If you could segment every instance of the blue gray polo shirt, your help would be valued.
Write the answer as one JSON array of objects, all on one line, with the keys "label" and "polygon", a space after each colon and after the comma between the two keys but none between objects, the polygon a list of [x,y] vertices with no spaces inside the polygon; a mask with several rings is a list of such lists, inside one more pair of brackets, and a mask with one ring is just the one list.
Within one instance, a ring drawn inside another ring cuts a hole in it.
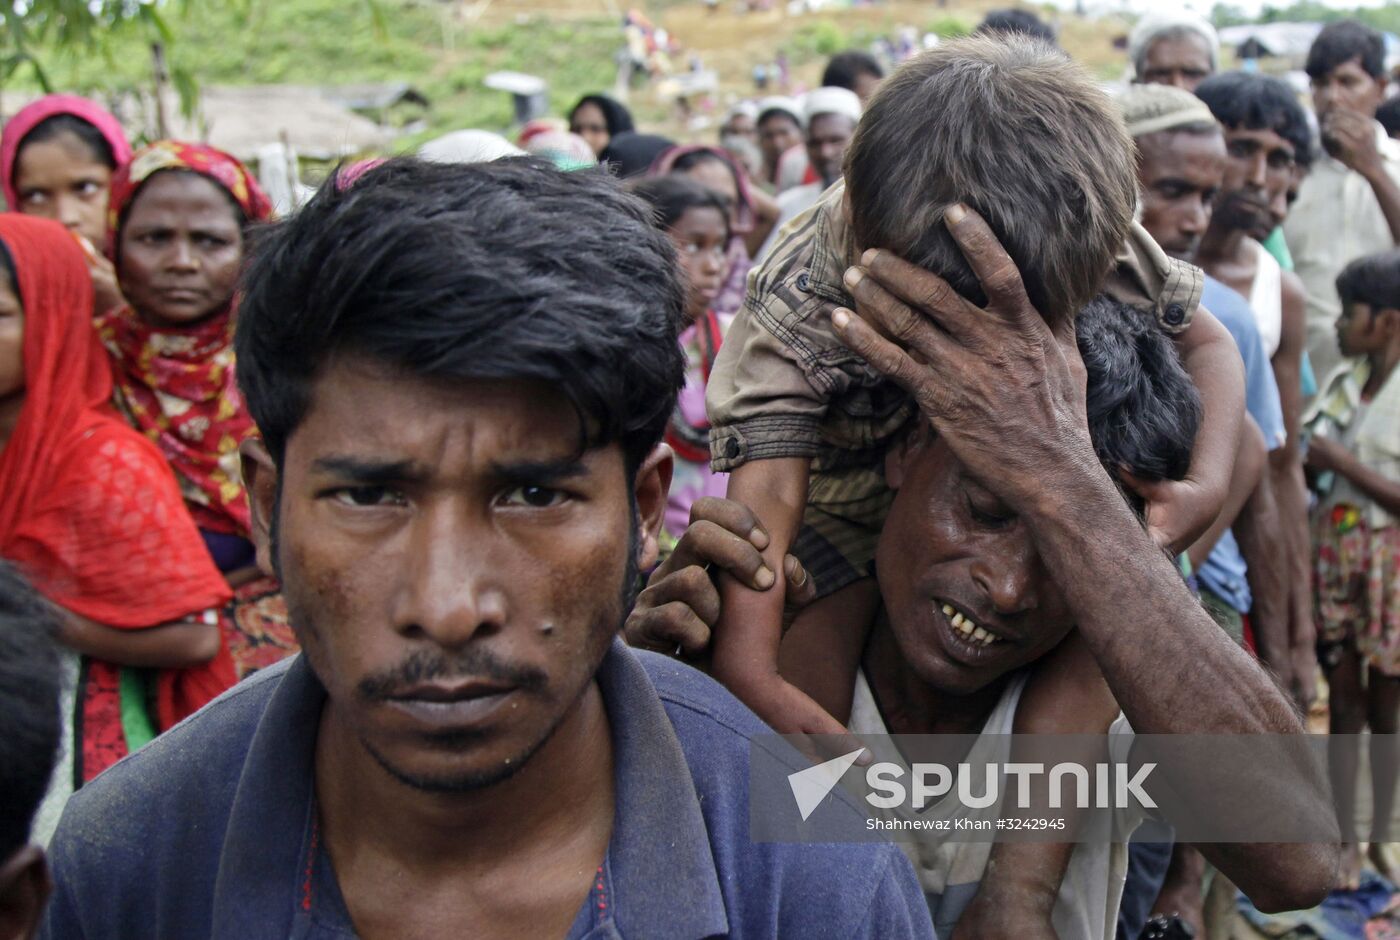
[{"label": "blue gray polo shirt", "polygon": [[[343,940],[355,934],[316,826],[313,766],[314,745],[325,692],[300,656],[249,678],[191,718],[106,772],[72,797],[50,849],[56,888],[41,935],[45,938],[175,938]],[[930,917],[914,873],[902,852],[893,844],[755,844],[748,835],[748,738],[769,729],[718,684],[684,664],[629,649],[617,641],[597,674],[614,741],[617,806],[609,848],[568,936],[572,938],[826,937],[933,938]]]}]

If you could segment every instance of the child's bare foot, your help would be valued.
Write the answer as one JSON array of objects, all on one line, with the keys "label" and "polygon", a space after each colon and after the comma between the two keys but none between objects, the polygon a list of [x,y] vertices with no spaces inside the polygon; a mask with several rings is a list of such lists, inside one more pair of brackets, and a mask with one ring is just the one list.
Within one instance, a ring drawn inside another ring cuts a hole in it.
[{"label": "child's bare foot", "polygon": [[1339,890],[1353,891],[1358,889],[1360,885],[1361,857],[1360,843],[1342,843],[1340,874],[1338,884]]},{"label": "child's bare foot", "polygon": [[1400,865],[1397,865],[1392,843],[1372,842],[1368,847],[1366,857],[1376,871],[1393,884],[1397,883],[1397,877],[1400,873]]}]

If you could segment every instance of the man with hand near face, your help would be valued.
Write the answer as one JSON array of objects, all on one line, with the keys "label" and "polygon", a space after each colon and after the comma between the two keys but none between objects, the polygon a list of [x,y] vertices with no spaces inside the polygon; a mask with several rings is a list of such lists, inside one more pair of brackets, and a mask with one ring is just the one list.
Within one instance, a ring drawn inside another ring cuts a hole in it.
[{"label": "man with hand near face", "polygon": [[1307,292],[1308,352],[1317,376],[1328,374],[1341,360],[1334,326],[1342,309],[1334,284],[1345,265],[1356,258],[1392,248],[1400,241],[1400,145],[1390,139],[1374,117],[1386,94],[1384,40],[1378,32],[1349,19],[1326,25],[1313,43],[1306,64],[1325,153],[1300,185],[1298,199],[1284,227],[1289,247]]},{"label": "man with hand near face", "polygon": [[[881,250],[868,250],[845,277],[860,315],[839,307],[831,317],[836,332],[852,350],[914,397],[920,411],[883,468],[896,497],[879,534],[875,570],[880,606],[858,655],[860,673],[853,686],[828,641],[795,623],[782,638],[783,676],[857,734],[961,734],[991,736],[1011,730],[1030,666],[1043,660],[1074,630],[1082,636],[1122,712],[1111,734],[1301,734],[1299,719],[1269,676],[1209,619],[1143,526],[1141,499],[1125,496],[1124,479],[1169,480],[1186,473],[1201,402],[1166,341],[1142,316],[1102,296],[1053,329],[1032,306],[1016,266],[979,215],[956,204],[943,219],[989,299],[985,308],[968,301],[941,278]],[[703,649],[721,622],[721,596],[700,566],[743,572],[760,562],[759,551],[741,537],[756,525],[747,508],[733,501],[707,501],[672,559],[654,574],[627,623],[628,638],[642,645]],[[1075,845],[1063,882],[1005,899],[1000,909],[1007,936],[1104,938],[1112,933],[1126,861],[1122,846]],[[1277,909],[1311,906],[1326,894],[1336,869],[1336,844],[1218,844],[1204,850],[1260,906]],[[990,852],[928,841],[913,850],[940,936],[958,924],[987,874]],[[1298,765],[1285,775],[1293,805],[1278,811],[1330,820],[1318,776]],[[1245,765],[1190,769],[1242,787],[1252,794],[1278,770]]]},{"label": "man with hand near face", "polygon": [[932,936],[911,870],[895,847],[754,844],[748,837],[747,742],[763,725],[708,678],[666,659],[631,652],[616,639],[643,568],[653,564],[671,470],[670,450],[659,445],[682,378],[674,252],[645,209],[603,174],[566,174],[526,160],[458,167],[395,159],[344,186],[334,180],[265,243],[250,273],[238,331],[239,378],[263,438],[243,448],[260,566],[279,575],[303,654],[262,672],[85,789],[71,802],[52,848],[57,886],[46,937],[511,937]]},{"label": "man with hand near face", "polygon": [[1282,528],[1259,541],[1254,555],[1264,567],[1275,568],[1281,560],[1285,567],[1275,582],[1284,588],[1282,607],[1268,603],[1269,591],[1256,591],[1256,632],[1260,654],[1290,684],[1301,707],[1307,709],[1314,694],[1316,673],[1309,570],[1312,552],[1306,523],[1307,501],[1301,462],[1302,364],[1306,335],[1306,292],[1298,276],[1283,269],[1261,243],[1289,214],[1288,191],[1294,180],[1299,158],[1312,144],[1306,116],[1289,87],[1280,79],[1247,72],[1229,72],[1207,79],[1196,92],[1223,126],[1226,149],[1224,180],[1211,220],[1196,256],[1205,272],[1248,301],[1275,376],[1287,431],[1285,447],[1272,440],[1267,472]]}]

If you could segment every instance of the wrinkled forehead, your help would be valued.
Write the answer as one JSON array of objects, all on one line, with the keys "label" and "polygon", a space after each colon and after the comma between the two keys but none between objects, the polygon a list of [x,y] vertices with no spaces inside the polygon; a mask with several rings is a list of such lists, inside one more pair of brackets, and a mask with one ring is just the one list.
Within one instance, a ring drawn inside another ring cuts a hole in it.
[{"label": "wrinkled forehead", "polygon": [[525,379],[437,379],[414,375],[390,364],[352,353],[338,353],[327,362],[311,385],[308,411],[288,439],[287,460],[315,461],[327,454],[371,454],[378,460],[409,461],[423,467],[462,471],[502,462],[578,460],[585,453],[586,429],[564,392],[546,383]]},{"label": "wrinkled forehead", "polygon": [[1225,138],[1232,152],[1243,152],[1251,155],[1261,152],[1266,153],[1278,152],[1293,156],[1295,148],[1291,143],[1272,128],[1256,128],[1237,127],[1233,128],[1225,128]]},{"label": "wrinkled forehead", "polygon": [[1197,32],[1184,32],[1161,36],[1154,40],[1148,48],[1146,58],[1149,68],[1161,69],[1172,68],[1203,68],[1209,71],[1210,63],[1210,46],[1206,39]]},{"label": "wrinkled forehead", "polygon": [[1139,175],[1142,180],[1149,183],[1164,176],[1175,176],[1211,186],[1217,185],[1223,175],[1227,152],[1224,138],[1221,133],[1195,133],[1175,129],[1144,135],[1134,141],[1139,155]]},{"label": "wrinkled forehead", "polygon": [[808,131],[808,138],[813,140],[832,139],[842,139],[850,137],[854,132],[857,123],[848,116],[832,113],[825,113],[814,116],[811,120]]}]

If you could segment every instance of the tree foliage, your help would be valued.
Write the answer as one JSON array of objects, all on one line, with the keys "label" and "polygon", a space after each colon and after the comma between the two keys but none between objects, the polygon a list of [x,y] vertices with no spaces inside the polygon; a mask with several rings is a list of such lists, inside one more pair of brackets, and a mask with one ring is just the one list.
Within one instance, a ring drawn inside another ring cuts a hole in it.
[{"label": "tree foliage", "polygon": [[1241,7],[1225,2],[1217,3],[1212,11],[1211,18],[1217,27],[1258,23],[1293,22],[1329,22],[1344,19],[1354,19],[1381,31],[1400,33],[1400,4],[1389,3],[1379,7],[1361,7],[1349,10],[1332,7],[1316,0],[1297,0],[1289,5],[1265,5],[1257,16],[1248,16]]}]

